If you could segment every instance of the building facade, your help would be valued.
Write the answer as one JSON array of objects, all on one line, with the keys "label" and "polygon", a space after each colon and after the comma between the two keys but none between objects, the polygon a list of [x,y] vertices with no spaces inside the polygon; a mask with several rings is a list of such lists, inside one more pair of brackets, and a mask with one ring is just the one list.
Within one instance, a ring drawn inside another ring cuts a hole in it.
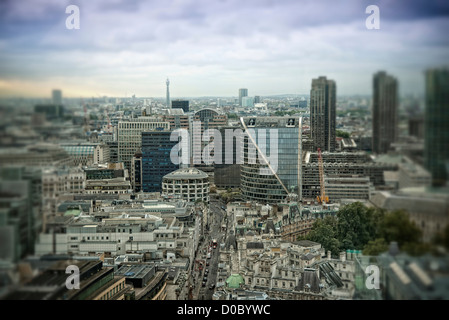
[{"label": "building facade", "polygon": [[209,196],[210,186],[208,174],[198,169],[192,168],[183,168],[175,171],[164,176],[162,182],[162,194],[168,197],[179,198],[190,202],[194,202],[198,200],[208,203],[210,199]]},{"label": "building facade", "polygon": [[141,170],[142,192],[162,192],[162,179],[165,175],[178,169],[179,165],[172,162],[170,155],[172,148],[179,142],[175,141],[170,141],[171,131],[154,131],[150,132],[142,132],[142,151]]},{"label": "building facade", "polygon": [[[242,195],[243,199],[257,201],[263,203],[275,202],[284,199],[291,192],[298,192],[298,182],[299,178],[298,169],[298,152],[300,152],[299,133],[300,119],[296,118],[282,117],[243,117],[241,120],[242,127],[246,130],[243,136],[243,152],[240,178]],[[265,159],[269,160],[271,168],[267,165]],[[256,151],[257,147],[261,152]]]},{"label": "building facade", "polygon": [[398,136],[398,83],[396,79],[382,70],[374,75],[373,80],[373,107],[372,105],[373,125],[372,146],[373,152],[378,154],[387,153],[392,143],[396,141]]},{"label": "building facade", "polygon": [[326,77],[320,77],[317,79],[313,79],[310,94],[310,118],[311,132],[315,150],[319,148],[323,151],[334,151],[336,146],[336,85],[335,81],[326,79]]},{"label": "building facade", "polygon": [[134,155],[142,146],[142,132],[162,130],[170,130],[170,123],[157,118],[149,117],[140,117],[136,119],[123,120],[118,123],[118,153],[119,161],[124,163],[126,169],[130,170],[131,166],[131,160]]},{"label": "building facade", "polygon": [[437,186],[446,185],[449,178],[449,84],[449,69],[445,69],[434,69],[426,71],[426,96],[424,134],[425,143],[424,150],[424,165],[430,172],[432,176],[432,185]]},{"label": "building facade", "polygon": [[173,109],[177,109],[177,108],[181,109],[185,112],[189,112],[189,101],[187,100],[173,100],[172,102],[171,100],[172,108]]},{"label": "building facade", "polygon": [[243,97],[247,97],[248,95],[248,89],[244,88],[240,88],[239,91],[239,106],[242,106],[242,99]]}]

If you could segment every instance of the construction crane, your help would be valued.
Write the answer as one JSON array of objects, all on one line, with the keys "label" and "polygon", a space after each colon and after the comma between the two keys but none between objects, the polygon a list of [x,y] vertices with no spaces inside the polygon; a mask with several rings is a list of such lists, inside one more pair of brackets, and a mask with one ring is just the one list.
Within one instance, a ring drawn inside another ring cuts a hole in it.
[{"label": "construction crane", "polygon": [[329,198],[325,195],[325,190],[324,175],[323,162],[322,157],[321,150],[322,149],[318,148],[318,162],[319,166],[320,184],[320,189],[321,195],[316,197],[319,203],[321,202],[323,205],[324,206],[329,202]]},{"label": "construction crane", "polygon": [[108,130],[109,131],[111,127],[111,123],[107,109],[105,107],[105,111],[104,112],[107,119],[107,124],[108,122],[107,126]]}]

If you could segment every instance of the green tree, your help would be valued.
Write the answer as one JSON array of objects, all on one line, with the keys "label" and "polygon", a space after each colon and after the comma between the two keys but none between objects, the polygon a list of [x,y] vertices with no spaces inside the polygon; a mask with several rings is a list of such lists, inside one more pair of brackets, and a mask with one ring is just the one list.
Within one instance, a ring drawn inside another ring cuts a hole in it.
[{"label": "green tree", "polygon": [[346,138],[350,138],[350,133],[345,131],[339,130],[337,128],[336,132],[336,136],[339,137]]},{"label": "green tree", "polygon": [[414,222],[409,219],[409,215],[403,210],[394,210],[396,211],[389,212],[384,216],[379,226],[380,236],[388,243],[395,241],[398,243],[400,250],[402,245],[412,245],[417,244],[421,241],[422,232],[416,225]]},{"label": "green tree", "polygon": [[298,238],[298,240],[308,240],[320,243],[325,250],[330,250],[333,256],[338,255],[339,251],[340,244],[336,237],[336,229],[337,221],[336,217],[332,216],[327,216],[322,219],[317,219],[314,224],[312,229],[306,236]]},{"label": "green tree", "polygon": [[357,202],[341,207],[337,214],[338,222],[336,235],[341,244],[341,250],[354,249],[360,250],[371,240],[376,239],[379,231],[378,223],[382,219],[383,211],[373,208],[369,208],[359,202]]},{"label": "green tree", "polygon": [[389,246],[385,239],[381,238],[377,238],[376,240],[370,240],[363,250],[363,255],[371,255],[375,256],[387,251]]}]

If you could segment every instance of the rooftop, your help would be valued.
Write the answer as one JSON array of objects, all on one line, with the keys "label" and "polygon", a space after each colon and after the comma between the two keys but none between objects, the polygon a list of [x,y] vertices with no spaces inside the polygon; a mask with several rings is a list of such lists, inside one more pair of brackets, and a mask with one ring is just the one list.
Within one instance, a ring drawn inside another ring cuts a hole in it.
[{"label": "rooftop", "polygon": [[194,168],[182,168],[168,174],[163,177],[166,178],[181,178],[179,179],[186,178],[208,178],[208,175],[204,172],[198,169]]}]

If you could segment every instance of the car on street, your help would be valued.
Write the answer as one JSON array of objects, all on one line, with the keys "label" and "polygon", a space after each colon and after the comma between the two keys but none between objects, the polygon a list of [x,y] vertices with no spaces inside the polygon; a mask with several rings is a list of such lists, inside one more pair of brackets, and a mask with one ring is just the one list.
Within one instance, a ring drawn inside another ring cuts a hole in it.
[{"label": "car on street", "polygon": [[209,289],[212,290],[215,288],[215,284],[210,284]]},{"label": "car on street", "polygon": [[205,287],[206,285],[206,281],[203,281],[202,283],[202,287]]}]

